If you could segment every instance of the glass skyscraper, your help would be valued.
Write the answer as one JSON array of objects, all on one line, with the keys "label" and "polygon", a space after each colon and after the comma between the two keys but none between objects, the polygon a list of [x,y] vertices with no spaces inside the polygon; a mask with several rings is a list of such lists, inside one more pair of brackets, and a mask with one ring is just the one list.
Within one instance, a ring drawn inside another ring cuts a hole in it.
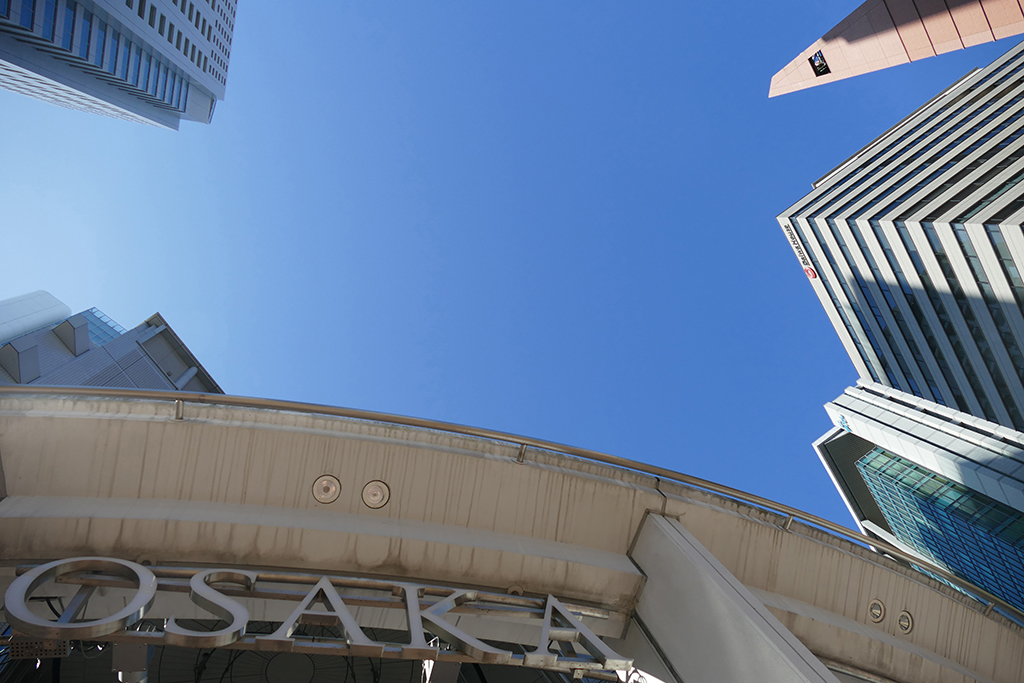
[{"label": "glass skyscraper", "polygon": [[206,123],[211,122],[216,102],[224,98],[238,0],[4,0],[0,0],[0,86],[66,107],[176,129],[181,119]]}]

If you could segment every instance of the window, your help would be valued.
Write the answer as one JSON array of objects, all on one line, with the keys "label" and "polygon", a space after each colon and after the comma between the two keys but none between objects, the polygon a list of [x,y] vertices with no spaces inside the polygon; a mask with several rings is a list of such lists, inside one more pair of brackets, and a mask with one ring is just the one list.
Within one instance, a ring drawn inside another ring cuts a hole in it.
[{"label": "window", "polygon": [[827,64],[821,51],[819,50],[813,55],[808,60],[814,72],[816,77],[819,77],[830,73],[830,69]]},{"label": "window", "polygon": [[5,18],[9,18],[10,8],[10,0],[0,0],[0,16]]},{"label": "window", "polygon": [[188,17],[189,21],[192,21],[194,17],[194,4],[189,2]]},{"label": "window", "polygon": [[193,44],[191,47],[191,54],[190,58],[193,62],[195,61],[196,51],[196,46]]},{"label": "window", "polygon": [[146,0],[139,0],[138,8],[137,13],[140,19],[145,19]]},{"label": "window", "polygon": [[104,22],[97,20],[97,44],[95,54],[94,63],[98,66],[102,68],[106,41],[106,26]]},{"label": "window", "polygon": [[121,65],[120,78],[127,82],[128,80],[131,51],[131,42],[126,38],[123,42],[122,48]]},{"label": "window", "polygon": [[133,9],[134,1],[135,0],[126,0],[126,5],[129,9]]},{"label": "window", "polygon": [[190,46],[190,42],[188,38],[186,37],[184,41],[184,48],[183,53],[184,53],[186,57],[188,57]]},{"label": "window", "polygon": [[141,46],[136,45],[132,60],[131,78],[130,81],[132,84],[137,86],[139,82],[139,78],[141,67]]},{"label": "window", "polygon": [[110,74],[114,75],[116,72],[117,63],[119,51],[119,34],[112,30],[110,37],[110,55],[107,69]]},{"label": "window", "polygon": [[206,35],[207,31],[207,23],[205,18],[203,19],[202,20],[202,25],[200,30],[202,34]]},{"label": "window", "polygon": [[56,0],[45,0],[43,15],[43,25],[42,34],[44,38],[52,42],[55,37],[55,32],[57,20],[57,4]]},{"label": "window", "polygon": [[79,56],[84,59],[87,59],[89,54],[91,39],[92,13],[83,9],[82,16],[82,32],[79,49]]},{"label": "window", "polygon": [[152,56],[147,54],[142,61],[142,71],[139,86],[143,91],[148,91],[150,84],[150,74],[152,63]]},{"label": "window", "polygon": [[19,20],[19,25],[27,29],[32,30],[34,25],[35,13],[35,0],[22,0],[21,5],[21,10]]},{"label": "window", "polygon": [[204,71],[207,71],[208,61],[207,56],[204,55],[202,58],[203,63],[203,67],[202,67]]},{"label": "window", "polygon": [[149,17],[148,22],[151,28],[156,28],[157,12],[155,6],[150,5]]},{"label": "window", "polygon": [[177,35],[175,45],[176,49],[181,49],[182,43],[182,36],[181,30],[177,31]]},{"label": "window", "polygon": [[166,27],[166,16],[161,13],[159,20],[158,31],[159,35],[164,36]]}]

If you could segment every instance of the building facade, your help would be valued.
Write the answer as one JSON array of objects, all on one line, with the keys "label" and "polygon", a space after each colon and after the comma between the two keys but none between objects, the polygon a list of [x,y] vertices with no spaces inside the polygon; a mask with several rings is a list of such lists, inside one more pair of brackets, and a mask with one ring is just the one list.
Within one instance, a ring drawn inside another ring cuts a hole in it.
[{"label": "building facade", "polygon": [[937,564],[1024,609],[1024,434],[875,383],[861,383],[824,406],[836,426],[813,445],[862,531],[885,540],[933,564]]},{"label": "building facade", "polygon": [[1024,263],[1024,138],[1024,47],[1017,46],[990,66],[969,75],[901,122],[814,185],[814,190],[778,218],[783,229],[861,378],[895,388],[1015,429],[1024,430],[1024,285],[1018,265]]},{"label": "building facade", "polygon": [[1015,47],[991,65],[966,76],[814,184],[813,191],[779,217],[780,225],[860,376],[858,384],[825,407],[836,427],[814,445],[862,529],[939,564],[1018,605],[1024,605],[1024,316],[1024,230],[1024,45]]},{"label": "building facade", "polygon": [[0,0],[0,86],[66,107],[177,130],[180,120],[211,122],[217,101],[224,98],[238,0],[6,0]]},{"label": "building facade", "polygon": [[112,387],[223,393],[218,385],[158,312],[133,329],[127,331],[95,307],[71,316],[70,309],[46,292],[41,291],[0,301],[0,385],[73,386]]},{"label": "building facade", "polygon": [[1019,34],[1024,33],[1024,12],[1016,0],[962,0],[955,2],[930,2],[919,0],[867,0],[832,29],[800,54],[772,78],[769,97],[783,94],[895,66]]}]

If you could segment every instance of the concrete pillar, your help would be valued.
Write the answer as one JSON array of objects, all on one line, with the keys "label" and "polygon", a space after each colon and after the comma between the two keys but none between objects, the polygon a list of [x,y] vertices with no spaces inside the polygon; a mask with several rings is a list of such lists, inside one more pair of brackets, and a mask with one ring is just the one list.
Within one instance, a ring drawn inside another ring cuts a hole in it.
[{"label": "concrete pillar", "polygon": [[720,683],[757,681],[761,683],[839,683],[833,674],[744,586],[676,520],[650,513],[643,523],[630,557],[648,577],[637,604],[636,616],[677,677],[686,683]]}]

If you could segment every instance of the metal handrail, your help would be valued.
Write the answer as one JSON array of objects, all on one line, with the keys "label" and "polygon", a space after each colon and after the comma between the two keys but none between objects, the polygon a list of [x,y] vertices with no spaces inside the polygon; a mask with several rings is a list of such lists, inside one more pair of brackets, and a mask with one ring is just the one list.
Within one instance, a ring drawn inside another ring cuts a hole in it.
[{"label": "metal handrail", "polygon": [[651,465],[592,450],[514,434],[452,423],[372,411],[284,400],[192,392],[95,387],[23,386],[0,386],[0,395],[62,395],[103,398],[166,400],[176,402],[176,416],[180,416],[183,403],[192,403],[296,412],[354,419],[421,428],[518,445],[520,462],[527,447],[577,457],[634,471],[708,491],[786,516],[783,528],[788,531],[794,519],[821,528],[837,536],[916,566],[953,584],[986,605],[983,614],[990,615],[996,606],[1024,626],[1024,612],[991,593],[945,570],[880,539],[872,538],[831,521],[764,497],[655,465]]}]

